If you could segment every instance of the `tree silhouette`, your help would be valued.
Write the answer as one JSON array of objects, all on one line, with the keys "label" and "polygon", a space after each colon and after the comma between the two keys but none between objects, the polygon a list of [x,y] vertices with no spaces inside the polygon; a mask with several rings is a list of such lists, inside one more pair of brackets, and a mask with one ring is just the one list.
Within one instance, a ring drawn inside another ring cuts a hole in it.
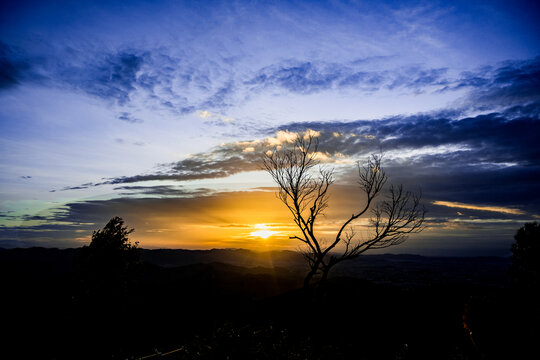
[{"label": "tree silhouette", "polygon": [[135,300],[133,294],[139,269],[138,264],[140,256],[137,242],[131,243],[128,237],[133,231],[125,226],[122,218],[113,216],[103,228],[93,232],[91,243],[81,248],[78,258],[78,269],[74,277],[75,283],[74,292],[72,298],[73,309],[77,309],[73,316],[84,326],[80,328],[84,335],[85,353],[81,356],[91,358],[98,358],[111,357],[111,354],[121,353],[123,347],[132,341],[129,334],[133,335],[133,331],[126,331],[129,325],[135,323],[135,317],[132,306],[127,304]]},{"label": "tree silhouette", "polygon": [[[309,131],[302,135],[298,135],[292,145],[279,148],[266,154],[263,161],[266,170],[277,184],[279,188],[278,196],[292,214],[294,222],[300,230],[301,235],[289,237],[305,244],[305,250],[303,254],[309,265],[310,269],[304,280],[304,286],[308,287],[315,275],[320,275],[319,283],[325,281],[331,268],[342,261],[352,259],[369,250],[385,248],[405,242],[409,233],[417,233],[423,230],[425,209],[420,205],[420,196],[404,191],[402,186],[390,186],[387,198],[375,205],[374,199],[380,194],[388,179],[381,166],[381,155],[372,155],[364,166],[358,164],[358,182],[360,193],[364,194],[364,202],[355,213],[343,222],[334,239],[330,241],[319,239],[314,229],[318,218],[328,206],[329,195],[328,190],[333,181],[333,170],[318,167],[318,141]],[[359,239],[352,226],[354,221],[366,214],[371,209],[370,225],[374,232],[367,238]]]},{"label": "tree silhouette", "polygon": [[138,243],[131,244],[127,236],[135,230],[125,227],[123,219],[119,217],[114,217],[101,229],[93,232],[90,245],[82,247],[83,257],[88,265],[94,267],[98,267],[109,270],[117,270],[119,271],[127,269],[130,265],[139,262],[139,254]]},{"label": "tree silhouette", "polygon": [[515,242],[512,246],[512,263],[510,267],[510,274],[517,285],[524,288],[537,289],[540,285],[540,223],[536,222],[527,223],[519,229],[514,237]]}]

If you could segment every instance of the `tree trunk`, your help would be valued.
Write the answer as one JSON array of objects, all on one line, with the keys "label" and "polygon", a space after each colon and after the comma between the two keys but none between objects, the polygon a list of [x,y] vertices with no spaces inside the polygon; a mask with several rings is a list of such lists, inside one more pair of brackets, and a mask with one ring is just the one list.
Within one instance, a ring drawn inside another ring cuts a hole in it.
[{"label": "tree trunk", "polygon": [[323,273],[321,277],[320,282],[322,284],[326,282],[328,275],[329,271],[331,267],[325,267],[323,271]]},{"label": "tree trunk", "polygon": [[309,272],[306,276],[304,280],[304,289],[307,289],[310,285],[310,283],[313,277],[317,272],[322,262],[322,261],[319,257],[311,267],[310,271]]},{"label": "tree trunk", "polygon": [[310,285],[311,280],[313,277],[315,273],[316,269],[311,269],[305,278],[304,281],[304,289],[307,289]]}]

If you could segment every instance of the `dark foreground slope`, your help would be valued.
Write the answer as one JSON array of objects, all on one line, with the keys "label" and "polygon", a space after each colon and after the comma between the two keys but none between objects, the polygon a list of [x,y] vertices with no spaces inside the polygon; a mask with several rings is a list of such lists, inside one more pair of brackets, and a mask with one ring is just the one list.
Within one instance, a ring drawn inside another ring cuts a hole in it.
[{"label": "dark foreground slope", "polygon": [[[538,308],[529,295],[517,292],[506,284],[504,277],[505,259],[438,259],[404,256],[366,257],[364,264],[357,263],[343,269],[327,285],[316,290],[306,291],[299,288],[302,282],[301,265],[290,252],[279,260],[273,255],[274,268],[263,267],[255,260],[246,267],[231,264],[250,261],[249,253],[241,252],[238,260],[228,251],[228,264],[217,262],[219,251],[191,254],[189,262],[177,253],[176,261],[184,261],[184,266],[174,266],[174,253],[167,254],[166,267],[144,262],[121,274],[104,279],[81,272],[77,265],[77,250],[35,249],[0,250],[0,272],[3,290],[1,304],[3,326],[9,333],[2,341],[4,354],[11,354],[8,358],[82,359],[135,358],[157,354],[151,358],[182,359],[468,359],[517,359],[535,358],[537,335]],[[158,263],[158,253],[150,253]],[[166,356],[156,355],[174,350]]]}]

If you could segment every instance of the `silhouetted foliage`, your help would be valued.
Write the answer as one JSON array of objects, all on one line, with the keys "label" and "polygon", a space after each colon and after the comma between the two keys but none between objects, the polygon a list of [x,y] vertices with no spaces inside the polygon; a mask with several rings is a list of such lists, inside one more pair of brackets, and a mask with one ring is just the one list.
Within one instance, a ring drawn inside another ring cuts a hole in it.
[{"label": "silhouetted foliage", "polygon": [[76,278],[79,290],[75,298],[90,307],[88,311],[103,312],[99,307],[111,312],[115,312],[115,306],[123,302],[128,296],[128,290],[131,273],[135,270],[135,265],[139,263],[140,253],[136,243],[132,244],[127,236],[134,231],[124,226],[124,221],[119,217],[114,217],[101,229],[93,232],[91,243],[87,246],[82,247],[78,257],[78,270]]},{"label": "silhouetted foliage", "polygon": [[125,227],[123,219],[119,217],[114,217],[101,229],[93,232],[91,244],[81,249],[81,258],[84,265],[95,270],[100,269],[108,271],[121,271],[126,270],[129,266],[138,262],[140,258],[138,243],[131,244],[128,237],[134,230]]},{"label": "silhouetted foliage", "polygon": [[527,223],[519,229],[514,237],[515,242],[512,246],[512,263],[510,267],[510,273],[513,279],[518,286],[531,289],[538,288],[540,284],[540,223],[536,222]]},{"label": "silhouetted foliage", "polygon": [[540,321],[540,312],[538,290],[539,284],[538,271],[540,267],[540,224],[535,222],[525,224],[516,232],[515,241],[511,249],[513,254],[509,268],[509,274],[512,280],[512,286],[496,291],[485,292],[471,296],[467,304],[463,318],[464,324],[473,345],[482,359],[529,359],[538,353],[537,340],[540,335],[540,331],[537,325]]},{"label": "silhouetted foliage", "polygon": [[[387,176],[381,166],[382,155],[372,155],[364,166],[358,164],[358,182],[360,194],[364,196],[364,201],[359,203],[359,210],[343,222],[334,239],[327,242],[319,238],[314,229],[318,217],[323,214],[328,205],[329,195],[328,190],[334,179],[332,170],[319,167],[317,176],[314,171],[319,163],[318,141],[310,131],[298,135],[291,146],[284,145],[266,154],[264,161],[264,167],[279,187],[278,196],[292,214],[294,222],[301,231],[300,236],[290,236],[306,245],[303,254],[309,265],[310,269],[305,279],[304,286],[308,287],[315,275],[321,275],[319,282],[325,281],[331,268],[343,260],[350,260],[369,250],[385,248],[405,242],[409,233],[417,233],[423,230],[425,210],[420,204],[420,196],[406,191],[400,186],[390,186],[386,199],[375,205],[375,199],[382,191],[387,181]],[[353,222],[366,214],[370,209],[371,213],[370,223],[373,233],[359,238],[353,228]]]}]

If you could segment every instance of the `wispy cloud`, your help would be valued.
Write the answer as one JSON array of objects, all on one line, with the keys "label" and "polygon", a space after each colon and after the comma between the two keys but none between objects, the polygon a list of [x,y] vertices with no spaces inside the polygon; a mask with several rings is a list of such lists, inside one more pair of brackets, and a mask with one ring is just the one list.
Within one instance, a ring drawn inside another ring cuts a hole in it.
[{"label": "wispy cloud", "polygon": [[1,41],[0,42],[0,90],[9,89],[22,82],[28,78],[28,73],[31,72],[31,64],[29,60],[22,50],[10,46]]},{"label": "wispy cloud", "polygon": [[280,64],[261,69],[255,77],[245,83],[249,85],[270,86],[279,86],[292,92],[309,93],[320,91],[330,88],[337,80],[343,76],[344,67],[339,64],[318,64],[316,65],[311,62],[304,62],[302,63]]},{"label": "wispy cloud", "polygon": [[234,118],[226,116],[224,116],[211,112],[207,110],[198,110],[196,113],[197,117],[198,117],[205,120],[218,120],[225,123],[230,123],[234,122]]},{"label": "wispy cloud", "polygon": [[[293,57],[286,60],[270,59],[269,63],[251,64],[244,70],[234,61],[223,59],[208,61],[199,57],[190,58],[187,53],[176,50],[169,46],[151,47],[126,46],[114,51],[95,45],[91,46],[67,47],[58,49],[44,42],[43,51],[31,52],[0,43],[0,60],[2,64],[0,87],[6,89],[27,82],[78,91],[120,106],[148,107],[183,115],[207,111],[217,116],[217,120],[228,122],[232,117],[223,115],[227,110],[249,102],[261,95],[284,96],[291,94],[309,96],[324,92],[341,91],[346,93],[369,96],[379,92],[391,91],[412,94],[428,94],[432,96],[465,90],[469,92],[460,105],[465,108],[486,109],[493,107],[520,105],[537,100],[540,95],[540,57],[523,61],[512,61],[464,72],[456,76],[446,67],[431,67],[427,65],[392,63],[374,67],[372,62],[349,60],[331,62],[320,59]],[[133,119],[120,114],[119,118]]]},{"label": "wispy cloud", "polygon": [[152,185],[148,186],[122,186],[116,187],[112,190],[119,191],[119,195],[124,196],[135,196],[144,195],[156,197],[156,196],[179,197],[190,197],[208,195],[212,193],[212,190],[204,188],[200,188],[193,190],[188,190],[182,187],[169,185]]},{"label": "wispy cloud", "polygon": [[141,52],[127,51],[119,51],[115,53],[103,54],[96,59],[92,59],[91,63],[85,62],[80,64],[74,63],[68,64],[57,69],[57,76],[68,84],[89,94],[107,100],[114,101],[121,105],[127,104],[130,100],[130,96],[136,89],[138,83],[138,79],[137,75],[149,57],[147,53]]},{"label": "wispy cloud", "polygon": [[540,56],[532,59],[517,61],[507,61],[502,63],[495,67],[489,66],[476,71],[471,71],[462,73],[460,78],[454,81],[442,90],[452,90],[462,88],[467,88],[471,90],[467,97],[466,102],[468,106],[480,109],[489,109],[513,106],[522,106],[527,105],[532,102],[537,102],[540,97]]},{"label": "wispy cloud", "polygon": [[369,92],[387,89],[391,90],[399,88],[417,91],[425,91],[437,87],[441,88],[452,81],[446,77],[447,68],[427,69],[417,65],[384,70],[372,70],[365,68],[363,63],[353,62],[344,63],[306,62],[300,62],[291,60],[261,69],[253,78],[244,83],[251,86],[256,90],[269,87],[278,87],[294,93],[309,94],[336,88],[340,89],[354,89]]},{"label": "wispy cloud", "polygon": [[441,206],[445,206],[447,207],[465,209],[482,211],[497,212],[506,214],[521,215],[526,213],[519,209],[515,209],[506,207],[494,206],[478,205],[461,203],[457,202],[441,201],[433,201],[432,204]]},{"label": "wispy cloud", "polygon": [[145,122],[141,119],[135,117],[131,114],[127,112],[121,112],[118,116],[117,118],[122,121],[129,123],[135,124],[136,123],[141,123]]}]

